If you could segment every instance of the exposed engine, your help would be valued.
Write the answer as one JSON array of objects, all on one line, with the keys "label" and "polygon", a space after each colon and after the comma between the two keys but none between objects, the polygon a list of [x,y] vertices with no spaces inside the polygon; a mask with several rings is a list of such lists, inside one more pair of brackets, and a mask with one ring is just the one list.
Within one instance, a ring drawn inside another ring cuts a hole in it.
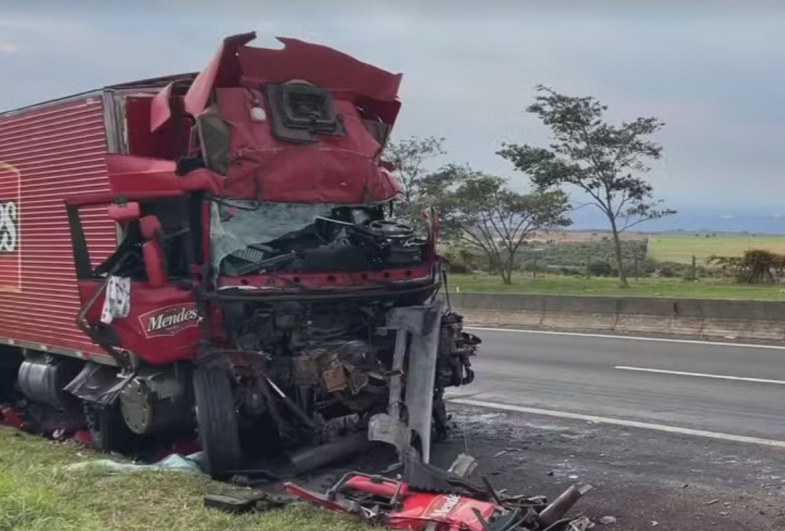
[{"label": "exposed engine", "polygon": [[[236,352],[232,357],[237,373],[245,375],[240,398],[243,413],[252,417],[264,417],[274,422],[282,436],[302,435],[305,427],[320,443],[328,439],[331,420],[352,418],[361,425],[372,415],[385,410],[388,398],[388,386],[396,335],[385,333],[386,312],[397,303],[392,299],[383,301],[308,303],[294,301],[274,304],[252,303],[226,303],[224,307],[225,336],[231,341]],[[479,339],[462,331],[459,315],[448,313],[443,319],[435,396],[440,403],[444,387],[467,384],[473,380],[469,359],[475,352]],[[445,419],[436,413],[437,432],[442,430]],[[295,415],[282,414],[287,409]],[[441,403],[434,410],[441,411]]]}]

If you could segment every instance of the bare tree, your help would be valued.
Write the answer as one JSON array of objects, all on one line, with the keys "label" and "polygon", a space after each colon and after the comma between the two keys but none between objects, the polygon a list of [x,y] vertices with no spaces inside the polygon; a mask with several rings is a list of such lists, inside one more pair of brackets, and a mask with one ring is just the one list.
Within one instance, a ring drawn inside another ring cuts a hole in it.
[{"label": "bare tree", "polygon": [[574,185],[589,195],[589,202],[601,210],[608,219],[612,233],[620,284],[626,288],[628,284],[624,268],[620,235],[623,231],[646,221],[673,214],[675,210],[661,209],[662,201],[653,199],[653,187],[639,175],[650,171],[644,160],[660,158],[663,147],[647,138],[661,129],[664,124],[652,117],[640,117],[617,126],[608,124],[603,117],[607,107],[591,97],[573,97],[560,94],[547,87],[539,86],[535,102],[526,111],[533,114],[552,130],[554,142],[547,149],[525,145],[505,144],[498,154],[513,163],[516,169],[529,174],[534,184],[541,190],[557,188],[563,185]]}]

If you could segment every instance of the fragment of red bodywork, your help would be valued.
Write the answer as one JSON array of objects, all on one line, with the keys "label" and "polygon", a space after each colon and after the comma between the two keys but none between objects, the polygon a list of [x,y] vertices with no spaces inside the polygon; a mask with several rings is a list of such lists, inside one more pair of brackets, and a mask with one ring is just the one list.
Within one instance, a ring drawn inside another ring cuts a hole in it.
[{"label": "fragment of red bodywork", "polygon": [[469,495],[466,490],[459,489],[448,492],[435,492],[431,490],[415,489],[407,482],[353,472],[348,474],[324,494],[314,492],[291,483],[285,485],[287,493],[308,502],[316,504],[333,511],[345,512],[362,518],[372,523],[384,525],[394,529],[413,531],[524,531],[562,530],[577,519],[563,518],[566,513],[582,495],[590,489],[588,485],[572,486],[548,506],[544,498],[510,497],[503,499],[491,488],[486,495],[479,493]]},{"label": "fragment of red bodywork", "polygon": [[13,407],[4,405],[5,406],[0,406],[0,418],[4,424],[17,429],[21,429],[24,423],[23,419],[19,413]]},{"label": "fragment of red bodywork", "polygon": [[287,482],[286,489],[289,494],[334,511],[347,512],[373,522],[388,526],[393,529],[416,531],[424,530],[430,524],[437,524],[435,529],[477,531],[485,531],[483,524],[478,515],[485,521],[491,520],[501,508],[494,503],[454,494],[439,494],[410,491],[407,484],[393,480],[358,474],[346,479],[336,496],[324,495],[307,490]]},{"label": "fragment of red bodywork", "polygon": [[591,485],[573,485],[549,505],[543,497],[528,498],[521,496],[499,498],[499,494],[486,482],[487,492],[463,482],[461,478],[425,465],[419,472],[431,473],[433,481],[427,481],[427,475],[420,478],[424,486],[431,482],[434,488],[414,488],[411,483],[351,471],[324,494],[314,492],[291,483],[286,484],[286,491],[291,495],[334,511],[347,512],[373,523],[410,531],[563,531],[566,525],[581,524],[570,529],[584,529],[588,519],[563,518],[567,511],[590,489]]},{"label": "fragment of red bodywork", "polygon": [[91,446],[93,441],[92,436],[88,430],[83,429],[76,431],[73,437],[74,441],[80,444],[87,446]]}]

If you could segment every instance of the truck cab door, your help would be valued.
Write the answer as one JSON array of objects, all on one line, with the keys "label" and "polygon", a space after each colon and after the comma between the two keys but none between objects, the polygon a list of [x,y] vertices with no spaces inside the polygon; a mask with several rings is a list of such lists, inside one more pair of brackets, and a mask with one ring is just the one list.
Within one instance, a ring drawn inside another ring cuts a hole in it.
[{"label": "truck cab door", "polygon": [[89,258],[89,243],[85,243],[79,216],[70,215],[81,307],[77,320],[78,327],[108,354],[115,356],[119,353],[130,352],[139,360],[155,366],[193,358],[198,340],[200,319],[190,274],[193,253],[189,251],[191,236],[188,215],[180,216],[180,202],[159,200],[107,205],[107,213],[120,227],[120,241],[114,253],[96,267],[91,266]]}]

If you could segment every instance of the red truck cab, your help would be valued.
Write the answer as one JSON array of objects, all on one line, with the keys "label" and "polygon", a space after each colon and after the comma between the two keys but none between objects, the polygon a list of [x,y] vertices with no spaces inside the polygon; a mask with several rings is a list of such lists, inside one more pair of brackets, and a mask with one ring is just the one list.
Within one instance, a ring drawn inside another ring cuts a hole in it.
[{"label": "red truck cab", "polygon": [[[421,388],[420,438],[426,445],[431,417],[439,433],[445,431],[444,388],[471,382],[470,360],[480,340],[462,330],[462,317],[443,307],[437,296],[444,276],[436,250],[438,219],[428,210],[417,227],[394,218],[400,185],[380,159],[401,106],[396,95],[402,78],[328,48],[285,38],[279,50],[249,47],[254,33],[228,37],[206,68],[196,75],[175,76],[156,96],[134,100],[134,109],[126,108],[125,151],[108,149],[105,159],[109,190],[65,199],[81,307],[75,323],[106,355],[84,363],[79,374],[67,383],[65,390],[82,401],[95,438],[106,451],[137,437],[197,428],[210,472],[217,477],[236,469],[243,457],[242,433],[262,425],[282,446],[318,445],[334,438],[333,421],[365,428],[376,425],[404,386]],[[98,210],[117,223],[118,245],[108,258],[96,260],[90,248],[106,244],[84,236]],[[404,360],[421,354],[407,350],[406,332],[421,336],[422,360],[432,355],[432,367],[407,382],[400,380]]]}]

